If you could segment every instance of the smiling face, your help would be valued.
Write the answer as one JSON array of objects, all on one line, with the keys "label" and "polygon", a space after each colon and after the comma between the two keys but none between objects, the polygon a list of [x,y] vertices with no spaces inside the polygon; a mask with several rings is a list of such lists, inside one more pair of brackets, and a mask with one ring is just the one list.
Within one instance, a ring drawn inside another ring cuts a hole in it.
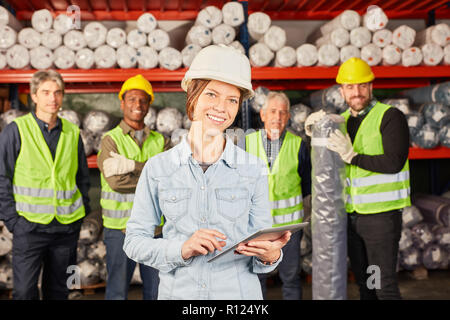
[{"label": "smiling face", "polygon": [[35,94],[31,94],[31,98],[36,105],[36,114],[44,114],[53,115],[57,114],[62,105],[63,97],[63,91],[58,85],[55,81],[50,80],[42,82],[38,88]]},{"label": "smiling face", "polygon": [[121,109],[124,115],[124,121],[130,126],[134,129],[139,130],[144,127],[144,119],[149,110],[150,102],[150,96],[142,90],[133,89],[126,92],[121,103]]},{"label": "smiling face", "polygon": [[269,99],[267,103],[267,107],[260,110],[260,117],[264,124],[264,129],[265,129],[269,139],[277,140],[284,130],[290,118],[290,114],[289,109],[285,101],[279,97],[275,96]]},{"label": "smiling face", "polygon": [[369,103],[372,97],[372,83],[361,83],[359,84],[341,84],[340,90],[341,94],[350,108],[352,113],[356,114],[364,109]]},{"label": "smiling face", "polygon": [[224,132],[234,121],[239,108],[240,103],[241,91],[236,86],[216,80],[211,80],[199,95],[194,108],[193,117],[193,121],[201,122],[202,126],[203,132]]}]

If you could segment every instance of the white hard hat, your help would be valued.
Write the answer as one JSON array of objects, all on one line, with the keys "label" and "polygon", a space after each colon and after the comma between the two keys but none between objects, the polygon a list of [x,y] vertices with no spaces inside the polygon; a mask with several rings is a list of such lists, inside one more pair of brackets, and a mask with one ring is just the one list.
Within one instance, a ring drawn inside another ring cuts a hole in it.
[{"label": "white hard hat", "polygon": [[220,81],[234,85],[244,90],[243,100],[253,97],[254,93],[251,82],[251,68],[250,63],[247,57],[234,48],[221,44],[219,45],[211,45],[204,48],[196,55],[192,62],[181,83],[182,89],[186,92],[191,79],[207,79]]}]

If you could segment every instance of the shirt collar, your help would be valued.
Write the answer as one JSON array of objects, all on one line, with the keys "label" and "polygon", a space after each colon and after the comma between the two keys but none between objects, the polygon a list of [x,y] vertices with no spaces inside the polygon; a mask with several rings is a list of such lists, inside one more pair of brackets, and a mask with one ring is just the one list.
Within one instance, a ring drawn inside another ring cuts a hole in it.
[{"label": "shirt collar", "polygon": [[[34,111],[31,112],[38,125],[41,129],[41,130],[46,129],[48,132],[48,124],[37,117]],[[57,129],[62,129],[62,122],[60,118],[58,116],[55,127],[53,128],[52,129],[52,130]]]},{"label": "shirt collar", "polygon": [[[236,168],[235,161],[235,146],[233,142],[230,138],[226,137],[226,142],[225,147],[223,152],[217,161],[217,162],[222,161],[227,165],[232,168]],[[187,139],[187,133],[181,140],[178,146],[178,151],[181,163],[187,164],[190,158],[191,158],[193,153]]]},{"label": "shirt collar", "polygon": [[[124,135],[126,135],[128,134],[134,138],[136,130],[131,127],[122,119],[119,125],[122,130]],[[144,126],[144,133],[146,137],[149,134],[150,130],[147,126]]]},{"label": "shirt collar", "polygon": [[235,145],[232,140],[228,137],[226,137],[226,144],[224,150],[224,151],[219,159],[220,160],[221,160],[231,168],[236,168],[235,159],[236,154],[235,151],[236,146]]},{"label": "shirt collar", "polygon": [[373,98],[372,98],[369,103],[368,106],[359,112],[358,111],[357,117],[363,117],[368,114],[373,107],[374,107],[377,102],[377,100]]},{"label": "shirt collar", "polygon": [[283,141],[284,138],[286,134],[286,129],[284,129],[280,137],[276,140],[272,140],[268,139],[266,130],[263,128],[262,130],[261,128],[262,136],[263,140],[271,142],[279,141]]}]

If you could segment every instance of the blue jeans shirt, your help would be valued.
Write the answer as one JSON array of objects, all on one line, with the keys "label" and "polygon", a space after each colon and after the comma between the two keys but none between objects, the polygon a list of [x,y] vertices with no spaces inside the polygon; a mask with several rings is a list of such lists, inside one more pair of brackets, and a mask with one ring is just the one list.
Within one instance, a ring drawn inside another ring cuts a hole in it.
[{"label": "blue jeans shirt", "polygon": [[[282,257],[273,265],[265,265],[255,257],[236,255],[231,252],[210,263],[206,261],[217,252],[189,258],[186,262],[181,255],[182,245],[200,228],[215,229],[227,236],[225,249],[245,236],[261,228],[271,227],[272,221],[270,212],[266,168],[261,160],[237,147],[228,138],[222,156],[204,172],[194,157],[185,136],[178,145],[149,159],[144,167],[137,186],[131,216],[127,224],[124,250],[129,257],[137,262],[159,269],[160,281],[158,299],[263,299],[257,273],[266,273],[275,269]],[[161,223],[161,215],[165,218],[162,239],[153,239],[154,229]]]}]

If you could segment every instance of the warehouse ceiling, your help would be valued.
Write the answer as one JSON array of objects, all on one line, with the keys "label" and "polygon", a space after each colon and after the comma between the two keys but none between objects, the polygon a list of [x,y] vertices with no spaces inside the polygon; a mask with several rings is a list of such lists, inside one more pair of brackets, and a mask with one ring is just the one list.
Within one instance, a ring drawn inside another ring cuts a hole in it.
[{"label": "warehouse ceiling", "polygon": [[[82,19],[87,20],[135,20],[144,12],[151,12],[156,19],[169,20],[188,20],[195,19],[198,11],[211,4],[220,8],[228,1],[222,0],[162,0],[158,1],[142,0],[8,0],[3,2],[9,3],[16,12],[19,19],[28,21],[34,11],[45,8],[57,14],[66,12],[68,7],[75,5],[81,9]],[[450,1],[446,0],[375,0],[369,2],[365,0],[253,0],[247,1],[249,13],[260,11],[266,12],[275,20],[306,19],[330,19],[347,9],[353,9],[362,15],[369,5],[377,5],[383,9],[389,18],[428,18],[430,10],[434,10],[435,18],[450,19]]]}]

